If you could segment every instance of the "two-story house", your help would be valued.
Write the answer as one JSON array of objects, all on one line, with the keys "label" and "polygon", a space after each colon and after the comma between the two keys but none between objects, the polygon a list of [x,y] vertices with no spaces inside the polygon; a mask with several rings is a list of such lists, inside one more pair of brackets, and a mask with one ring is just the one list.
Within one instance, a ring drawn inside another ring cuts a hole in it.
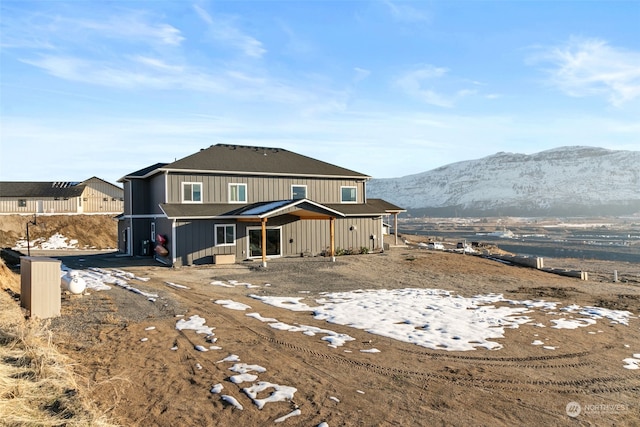
[{"label": "two-story house", "polygon": [[366,199],[366,186],[369,176],[282,149],[218,144],[171,163],[159,163],[129,174],[118,180],[124,184],[125,200],[124,214],[119,217],[119,250],[130,255],[154,255],[160,261],[173,266],[214,263],[219,261],[257,259],[265,265],[267,258],[285,256],[312,256],[322,254],[334,257],[337,249],[365,252],[382,249],[383,217],[397,214],[405,210],[380,199]]}]

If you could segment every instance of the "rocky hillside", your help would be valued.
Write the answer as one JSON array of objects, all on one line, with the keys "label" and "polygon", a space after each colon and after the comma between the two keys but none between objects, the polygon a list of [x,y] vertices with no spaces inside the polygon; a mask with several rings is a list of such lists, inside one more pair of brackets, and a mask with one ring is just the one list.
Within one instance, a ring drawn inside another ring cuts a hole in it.
[{"label": "rocky hillside", "polygon": [[368,185],[368,197],[381,198],[408,209],[410,214],[420,216],[534,216],[557,215],[569,216],[600,215],[626,215],[640,212],[640,151],[616,151],[599,148],[575,146],[559,148],[529,155],[503,152],[480,159],[455,163],[422,173],[398,178],[372,180]]}]

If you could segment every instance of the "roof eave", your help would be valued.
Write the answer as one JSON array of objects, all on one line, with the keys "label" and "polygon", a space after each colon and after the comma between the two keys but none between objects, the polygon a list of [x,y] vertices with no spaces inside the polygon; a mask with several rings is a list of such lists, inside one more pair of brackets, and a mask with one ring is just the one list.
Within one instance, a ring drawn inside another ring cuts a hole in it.
[{"label": "roof eave", "polygon": [[366,175],[326,175],[312,174],[292,173],[245,171],[214,170],[186,169],[160,168],[155,170],[157,171],[181,173],[223,174],[242,176],[244,175],[255,176],[275,176],[298,177],[330,178],[343,179],[354,179],[369,180],[373,177]]}]

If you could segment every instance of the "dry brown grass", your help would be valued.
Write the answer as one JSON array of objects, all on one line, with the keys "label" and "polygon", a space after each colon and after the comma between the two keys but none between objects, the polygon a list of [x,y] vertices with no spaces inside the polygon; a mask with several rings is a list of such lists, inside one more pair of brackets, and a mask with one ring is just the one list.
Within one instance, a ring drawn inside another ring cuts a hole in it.
[{"label": "dry brown grass", "polygon": [[90,426],[105,427],[114,426],[105,415],[98,412],[85,391],[78,385],[71,360],[57,351],[52,342],[52,336],[46,321],[34,319],[26,320],[17,302],[12,298],[7,290],[19,291],[19,276],[6,268],[0,259],[0,277],[3,289],[0,293],[0,379],[0,426]]}]

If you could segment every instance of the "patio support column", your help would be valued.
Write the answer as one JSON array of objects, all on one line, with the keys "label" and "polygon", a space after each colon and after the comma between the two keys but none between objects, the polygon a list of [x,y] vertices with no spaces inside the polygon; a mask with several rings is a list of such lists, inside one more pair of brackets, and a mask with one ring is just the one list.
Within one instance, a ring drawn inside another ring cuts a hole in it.
[{"label": "patio support column", "polygon": [[262,225],[261,234],[261,245],[262,263],[262,267],[267,267],[266,256],[267,245],[266,242],[267,242],[266,235],[266,228],[267,218],[262,218],[261,221],[261,227]]},{"label": "patio support column", "polygon": [[331,262],[335,262],[336,258],[335,257],[335,220],[334,216],[329,218],[330,224],[330,248]]},{"label": "patio support column", "polygon": [[395,246],[399,245],[398,244],[398,213],[394,213],[394,230],[395,242]]}]

